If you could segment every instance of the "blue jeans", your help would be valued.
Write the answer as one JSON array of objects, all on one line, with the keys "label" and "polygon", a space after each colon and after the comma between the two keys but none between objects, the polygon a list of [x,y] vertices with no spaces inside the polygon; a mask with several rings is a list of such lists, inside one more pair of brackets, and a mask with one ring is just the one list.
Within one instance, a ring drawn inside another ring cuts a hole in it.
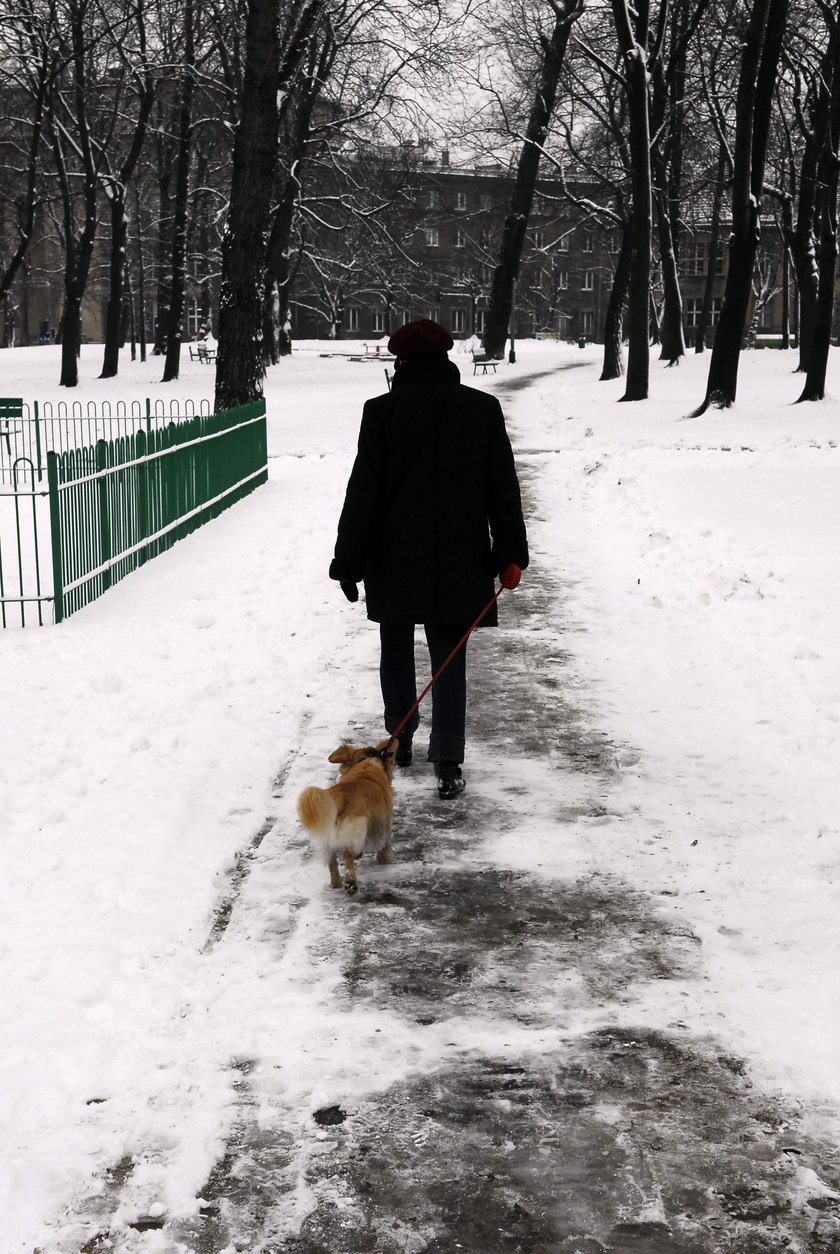
[{"label": "blue jeans", "polygon": [[[432,713],[428,760],[433,762],[446,761],[463,763],[465,744],[466,689],[466,644],[452,659],[431,690]],[[415,625],[381,623],[380,680],[384,704],[385,728],[390,733],[395,729],[417,698],[414,646]],[[437,671],[448,655],[468,629],[468,625],[434,625],[424,626],[433,675]],[[419,724],[419,713],[415,710],[402,733],[413,736]]]}]

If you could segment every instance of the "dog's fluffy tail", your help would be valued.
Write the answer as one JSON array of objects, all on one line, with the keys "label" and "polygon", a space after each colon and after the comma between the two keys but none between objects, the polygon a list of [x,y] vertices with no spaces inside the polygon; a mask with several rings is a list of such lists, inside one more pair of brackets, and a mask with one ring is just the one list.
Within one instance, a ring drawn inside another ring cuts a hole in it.
[{"label": "dog's fluffy tail", "polygon": [[313,786],[304,789],[298,800],[297,811],[302,826],[314,837],[324,838],[334,830],[337,818],[337,807],[331,794],[327,791]]}]

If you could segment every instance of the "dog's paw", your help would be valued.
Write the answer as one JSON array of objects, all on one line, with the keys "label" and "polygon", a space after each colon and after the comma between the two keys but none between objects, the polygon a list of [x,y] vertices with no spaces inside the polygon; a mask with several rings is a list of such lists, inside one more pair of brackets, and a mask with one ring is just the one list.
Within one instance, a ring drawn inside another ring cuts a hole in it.
[{"label": "dog's paw", "polygon": [[344,881],[344,889],[348,895],[354,895],[358,890],[358,881],[354,878],[347,876]]},{"label": "dog's paw", "polygon": [[389,845],[380,850],[377,854],[376,857],[377,862],[381,864],[388,864],[394,862],[394,855],[393,848]]}]

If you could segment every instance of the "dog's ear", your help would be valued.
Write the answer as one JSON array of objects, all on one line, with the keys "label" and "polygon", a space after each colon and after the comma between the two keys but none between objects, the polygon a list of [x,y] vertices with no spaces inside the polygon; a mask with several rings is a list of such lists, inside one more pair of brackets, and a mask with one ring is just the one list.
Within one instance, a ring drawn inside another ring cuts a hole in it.
[{"label": "dog's ear", "polygon": [[345,763],[350,760],[356,751],[352,746],[346,745],[342,745],[330,754],[328,760],[330,763],[339,764]]},{"label": "dog's ear", "polygon": [[391,757],[395,754],[399,745],[399,740],[393,740],[389,737],[380,741],[376,746],[376,750],[382,750],[389,746],[388,752],[386,756]]}]

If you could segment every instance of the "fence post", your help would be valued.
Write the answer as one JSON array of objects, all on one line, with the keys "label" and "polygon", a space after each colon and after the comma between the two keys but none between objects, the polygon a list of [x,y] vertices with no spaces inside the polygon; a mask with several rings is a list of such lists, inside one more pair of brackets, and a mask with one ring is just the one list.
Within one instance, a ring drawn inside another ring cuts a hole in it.
[{"label": "fence post", "polygon": [[47,452],[47,467],[52,558],[54,611],[55,624],[61,623],[64,616],[62,548],[59,495],[58,468],[58,455],[52,451]]},{"label": "fence post", "polygon": [[43,480],[43,471],[41,445],[39,403],[36,399],[33,404],[35,435],[36,457],[37,475],[39,482]]},{"label": "fence post", "polygon": [[[149,533],[149,495],[147,449],[148,440],[145,433],[140,429],[134,438],[134,456],[138,462],[136,480],[136,486],[138,539],[147,540]],[[148,546],[144,544],[138,554],[138,566],[142,566],[147,561],[148,553]]]},{"label": "fence post", "polygon": [[[111,535],[108,476],[100,473],[97,483],[100,543],[100,561],[105,567],[102,573],[102,591],[111,587],[111,567],[105,564],[111,559]],[[108,443],[102,438],[96,444],[96,472],[106,471],[108,462]]]}]

